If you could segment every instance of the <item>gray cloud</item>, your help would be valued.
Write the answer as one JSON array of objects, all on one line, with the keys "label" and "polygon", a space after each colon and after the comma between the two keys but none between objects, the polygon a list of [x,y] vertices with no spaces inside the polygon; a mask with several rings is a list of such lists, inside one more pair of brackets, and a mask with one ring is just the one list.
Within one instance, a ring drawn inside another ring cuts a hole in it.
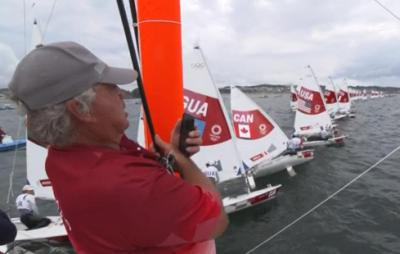
[{"label": "gray cloud", "polygon": [[13,72],[18,61],[14,53],[10,47],[8,45],[0,44],[0,66],[2,66],[0,69],[0,88],[2,88],[6,87],[8,83],[11,78]]},{"label": "gray cloud", "polygon": [[[400,82],[399,64],[397,58],[397,45],[400,38],[400,23],[391,17],[373,1],[355,0],[320,1],[316,0],[253,0],[249,1],[237,0],[181,0],[182,26],[184,51],[188,50],[195,42],[202,46],[215,79],[219,84],[236,83],[244,84],[265,83],[296,83],[307,71],[304,67],[310,63],[322,80],[331,75],[339,80],[346,77],[360,84],[374,84],[398,86]],[[45,36],[46,42],[65,40],[73,40],[83,44],[111,64],[123,67],[131,66],[121,23],[115,1],[99,0],[78,1],[69,1],[57,1],[55,11]],[[23,10],[21,1],[5,0],[0,11],[0,43],[10,46],[18,60],[24,55]],[[36,15],[44,28],[52,6],[53,1],[41,1],[36,6]],[[5,60],[0,75],[0,80],[6,80],[10,69],[15,68],[15,60]],[[30,24],[34,14],[27,6],[26,42],[30,39]],[[384,4],[400,15],[400,2],[393,0],[386,0]]]}]

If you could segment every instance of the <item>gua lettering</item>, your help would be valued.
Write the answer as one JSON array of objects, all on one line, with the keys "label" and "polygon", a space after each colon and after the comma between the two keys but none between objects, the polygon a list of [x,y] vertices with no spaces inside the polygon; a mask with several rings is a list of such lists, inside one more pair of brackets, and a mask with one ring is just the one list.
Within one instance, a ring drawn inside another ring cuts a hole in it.
[{"label": "gua lettering", "polygon": [[184,96],[184,109],[189,113],[191,113],[198,116],[206,117],[207,115],[208,108],[208,104],[209,103],[198,100],[197,100],[193,98],[189,98],[188,96]]}]

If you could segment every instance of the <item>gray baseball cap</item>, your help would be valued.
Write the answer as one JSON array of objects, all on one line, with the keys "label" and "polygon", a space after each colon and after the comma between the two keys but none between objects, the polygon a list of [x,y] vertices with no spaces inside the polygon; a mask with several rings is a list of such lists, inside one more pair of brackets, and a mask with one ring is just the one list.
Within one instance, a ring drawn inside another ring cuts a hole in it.
[{"label": "gray baseball cap", "polygon": [[136,80],[138,74],[135,70],[131,69],[118,68],[109,66],[84,47],[74,42],[58,42],[36,48],[23,58],[17,66],[10,83],[9,88],[15,97],[23,102],[29,109],[34,110],[39,109],[71,99],[99,83],[124,84],[129,84]]}]

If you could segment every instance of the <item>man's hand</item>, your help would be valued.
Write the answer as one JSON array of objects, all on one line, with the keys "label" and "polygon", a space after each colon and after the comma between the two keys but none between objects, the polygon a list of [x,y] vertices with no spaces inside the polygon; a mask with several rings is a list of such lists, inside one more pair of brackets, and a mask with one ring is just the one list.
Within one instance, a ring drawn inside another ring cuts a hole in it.
[{"label": "man's hand", "polygon": [[[190,132],[189,133],[188,138],[186,138],[186,145],[187,143],[186,151],[189,155],[189,157],[200,151],[200,146],[202,143],[202,141],[200,133],[197,129]],[[181,120],[178,120],[172,132],[171,133],[171,145],[176,149],[180,148],[179,147],[180,132],[181,124]]]}]

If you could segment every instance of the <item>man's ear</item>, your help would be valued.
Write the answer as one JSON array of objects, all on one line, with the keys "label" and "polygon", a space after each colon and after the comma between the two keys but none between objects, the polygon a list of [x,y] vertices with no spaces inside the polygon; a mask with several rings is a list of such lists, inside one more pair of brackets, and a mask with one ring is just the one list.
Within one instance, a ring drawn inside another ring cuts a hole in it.
[{"label": "man's ear", "polygon": [[70,115],[74,118],[79,121],[86,122],[94,122],[95,120],[95,119],[90,112],[82,112],[81,107],[81,103],[78,101],[73,99],[66,102],[66,108]]}]

